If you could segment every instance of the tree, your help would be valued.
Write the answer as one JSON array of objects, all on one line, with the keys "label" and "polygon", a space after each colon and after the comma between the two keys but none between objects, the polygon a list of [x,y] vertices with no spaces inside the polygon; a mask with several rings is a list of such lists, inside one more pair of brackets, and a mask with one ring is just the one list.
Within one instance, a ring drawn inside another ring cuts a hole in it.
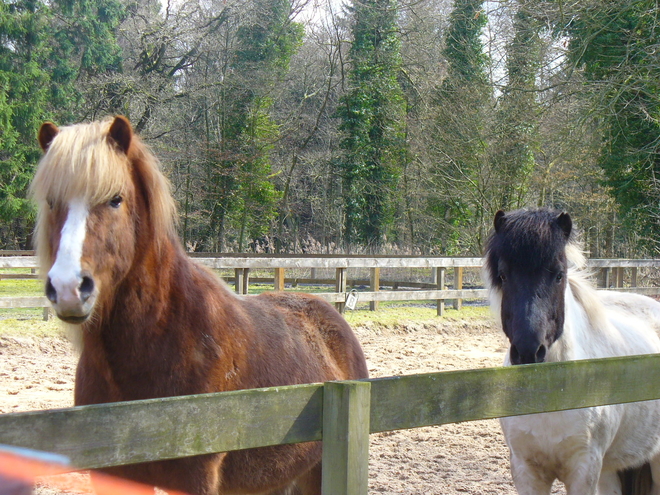
[{"label": "tree", "polygon": [[119,69],[121,59],[114,32],[122,16],[122,6],[114,0],[60,1],[19,0],[0,2],[0,216],[4,224],[1,235],[6,246],[28,248],[33,215],[32,206],[26,198],[27,188],[41,153],[36,143],[36,136],[40,123],[49,118],[64,124],[80,119],[80,110],[87,102],[79,88],[82,81],[97,74]]},{"label": "tree", "polygon": [[493,144],[493,172],[497,177],[496,207],[506,210],[520,208],[526,205],[531,176],[535,168],[535,153],[538,147],[538,124],[540,113],[536,81],[541,63],[541,40],[539,34],[542,25],[531,10],[533,6],[531,1],[522,0],[514,5],[513,22],[513,36],[506,48],[506,69],[507,81],[499,101],[495,137]]},{"label": "tree", "polygon": [[405,144],[403,131],[405,104],[398,78],[401,66],[400,49],[397,26],[397,6],[393,0],[370,0],[363,2],[356,2],[350,10],[354,14],[353,40],[349,55],[351,67],[348,77],[349,88],[336,111],[340,121],[339,129],[345,134],[341,144],[344,153],[336,165],[342,177],[345,225],[345,246],[359,242],[376,251],[384,242],[393,218],[397,187],[405,151]]},{"label": "tree", "polygon": [[640,244],[657,252],[660,248],[660,185],[656,178],[660,170],[660,66],[657,59],[657,52],[660,47],[660,34],[658,30],[660,15],[656,3],[648,1],[599,3],[597,8],[585,6],[572,13],[572,20],[564,27],[570,38],[569,52],[572,63],[583,70],[593,104],[592,108],[601,124],[602,150],[599,162],[605,173],[606,182],[619,205],[622,222],[628,233],[638,238]]},{"label": "tree", "polygon": [[487,167],[488,147],[488,131],[492,118],[492,87],[487,74],[489,59],[485,53],[481,38],[483,29],[487,22],[482,0],[457,0],[450,15],[443,53],[446,59],[447,73],[437,90],[433,103],[435,113],[435,127],[428,145],[432,151],[435,161],[432,171],[434,192],[429,197],[428,207],[430,215],[438,219],[440,224],[437,229],[441,236],[438,240],[444,253],[453,253],[466,251],[481,252],[481,248],[490,224],[491,203],[486,194],[490,178]]}]

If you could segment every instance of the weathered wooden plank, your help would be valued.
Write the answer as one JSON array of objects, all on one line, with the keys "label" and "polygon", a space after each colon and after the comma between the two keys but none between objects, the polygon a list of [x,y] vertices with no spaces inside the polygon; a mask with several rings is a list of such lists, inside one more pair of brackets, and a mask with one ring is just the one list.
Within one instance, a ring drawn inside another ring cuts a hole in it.
[{"label": "weathered wooden plank", "polygon": [[36,251],[32,250],[0,250],[0,256],[34,256]]},{"label": "weathered wooden plank", "polygon": [[50,307],[50,304],[45,296],[27,296],[23,297],[0,297],[0,308],[6,309],[7,308],[22,308],[45,307]]},{"label": "weathered wooden plank", "polygon": [[660,295],[660,287],[620,287],[618,288],[612,287],[607,289],[603,288],[599,288],[598,290],[604,290],[618,292],[623,292],[625,293],[630,292],[645,295]]},{"label": "weathered wooden plank", "polygon": [[[232,254],[188,253],[199,262],[212,268],[292,268],[387,267],[423,267],[427,268],[440,267],[481,267],[483,258],[475,257],[434,257],[412,256],[372,256],[328,255],[272,255],[237,253]],[[590,268],[615,267],[656,267],[660,265],[660,260],[652,259],[590,259],[586,262]],[[38,267],[38,262],[36,256],[32,255],[33,251],[24,251],[29,255],[0,256],[0,268]],[[24,253],[21,251],[13,251],[8,253]]]},{"label": "weathered wooden plank", "polygon": [[626,268],[633,267],[656,267],[660,264],[660,260],[654,259],[602,259],[592,258],[587,260],[587,264],[589,268],[622,267]]},{"label": "weathered wooden plank", "polygon": [[[334,286],[336,282],[335,279],[305,278],[292,277],[290,278],[285,278],[284,282],[295,287],[301,284],[316,285],[325,285]],[[432,289],[436,288],[436,284],[425,282],[395,281],[387,280],[380,280],[380,286],[385,286],[392,287],[396,284],[400,288],[419,288]],[[347,287],[356,286],[370,286],[372,281],[365,279],[349,279],[347,281]],[[250,280],[253,283],[259,283],[274,284],[274,277],[251,277]],[[223,277],[226,281],[230,282],[234,281],[234,277]]]},{"label": "weathered wooden plank", "polygon": [[[359,301],[406,301],[444,299],[453,299],[457,298],[468,299],[482,299],[488,297],[488,291],[485,289],[465,289],[460,291],[454,290],[432,290],[428,291],[422,290],[398,291],[358,292]],[[339,293],[315,293],[314,295],[320,297],[329,302],[343,302],[345,299],[345,294]]]},{"label": "weathered wooden plank", "polygon": [[35,279],[39,279],[38,275],[33,273],[29,274],[23,273],[24,274],[10,273],[0,273],[0,280],[5,279],[15,279],[20,280]]},{"label": "weathered wooden plank", "polygon": [[59,410],[0,415],[0,443],[67,455],[78,468],[91,468],[189,456],[199,454],[321,439],[323,393],[321,384],[248,390],[223,393],[87,406]]},{"label": "weathered wooden plank", "polygon": [[0,258],[0,268],[38,268],[38,261],[36,256],[4,256]]},{"label": "weathered wooden plank", "polygon": [[369,381],[346,381],[342,382],[328,382],[324,386],[322,483],[322,495],[367,495],[368,489],[370,385]]},{"label": "weathered wooden plank", "polygon": [[[319,440],[327,430],[323,422],[333,420],[335,413],[322,413],[324,399],[323,384],[252,390],[81,407],[61,410],[0,415],[0,443],[59,453],[70,457],[75,466],[90,468],[303,441]],[[416,375],[360,381],[371,383],[369,431],[374,432],[475,420],[660,398],[660,354],[629,357]]]},{"label": "weathered wooden plank", "polygon": [[371,433],[406,428],[536,413],[644,400],[660,399],[660,355],[640,356],[532,365],[406,376],[372,380],[371,413]]},{"label": "weathered wooden plank", "polygon": [[213,258],[195,258],[197,262],[211,268],[218,269],[236,268],[240,267],[269,269],[278,268],[353,268],[357,267],[370,268],[376,267],[401,268],[414,267],[431,268],[441,266],[452,267],[456,266],[475,267],[480,267],[482,263],[481,258],[470,258],[398,257],[389,258],[379,257],[363,257],[359,258],[347,257],[331,257],[320,256],[311,258],[303,257],[298,258],[280,257],[235,257]]}]

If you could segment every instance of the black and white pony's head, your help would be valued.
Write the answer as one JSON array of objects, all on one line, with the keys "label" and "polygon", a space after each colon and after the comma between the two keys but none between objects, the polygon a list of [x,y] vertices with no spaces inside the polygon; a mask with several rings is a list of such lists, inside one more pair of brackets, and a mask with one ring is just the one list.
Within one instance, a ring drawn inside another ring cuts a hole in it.
[{"label": "black and white pony's head", "polygon": [[491,292],[491,305],[500,305],[493,309],[500,314],[503,330],[511,343],[509,356],[511,364],[523,364],[544,362],[551,346],[561,337],[564,327],[565,298],[568,264],[566,249],[572,242],[572,222],[568,213],[547,209],[519,210],[507,213],[498,210],[494,220],[494,229],[487,243],[485,254],[485,277]]}]

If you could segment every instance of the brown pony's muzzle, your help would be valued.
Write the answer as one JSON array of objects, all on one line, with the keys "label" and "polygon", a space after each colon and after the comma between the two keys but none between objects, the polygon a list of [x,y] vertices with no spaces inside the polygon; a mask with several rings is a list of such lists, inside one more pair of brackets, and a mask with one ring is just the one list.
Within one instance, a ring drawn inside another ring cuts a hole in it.
[{"label": "brown pony's muzzle", "polygon": [[90,275],[84,274],[75,279],[74,283],[63,283],[59,281],[52,282],[50,275],[46,281],[45,293],[58,317],[68,323],[79,324],[87,320],[91,314],[96,298],[96,286],[93,279]]}]

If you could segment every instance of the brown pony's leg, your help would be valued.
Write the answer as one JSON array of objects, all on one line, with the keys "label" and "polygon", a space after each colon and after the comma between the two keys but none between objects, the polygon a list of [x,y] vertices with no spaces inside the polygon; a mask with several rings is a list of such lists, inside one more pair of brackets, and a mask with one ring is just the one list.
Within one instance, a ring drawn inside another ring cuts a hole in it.
[{"label": "brown pony's leg", "polygon": [[128,479],[148,485],[154,485],[153,480],[157,479],[159,488],[180,491],[192,495],[218,495],[220,482],[220,465],[226,454],[212,454],[179,459],[137,464],[104,469],[102,471],[108,474]]},{"label": "brown pony's leg", "polygon": [[[316,468],[320,464],[321,458],[321,442],[309,442],[304,443],[261,448],[229,452],[225,458],[221,466],[222,477],[221,493],[271,493],[281,495],[290,493],[303,495],[320,493],[320,480],[317,491],[301,492],[297,491],[287,492],[287,489],[294,489],[300,480],[304,480],[306,475]],[[309,485],[311,481],[304,481]],[[306,473],[301,476],[297,473]]]},{"label": "brown pony's leg", "polygon": [[296,481],[287,487],[270,492],[266,495],[321,495],[321,463],[319,462],[307,472],[299,477]]},{"label": "brown pony's leg", "polygon": [[312,468],[312,469],[302,476],[296,481],[302,495],[321,495],[321,461]]}]

